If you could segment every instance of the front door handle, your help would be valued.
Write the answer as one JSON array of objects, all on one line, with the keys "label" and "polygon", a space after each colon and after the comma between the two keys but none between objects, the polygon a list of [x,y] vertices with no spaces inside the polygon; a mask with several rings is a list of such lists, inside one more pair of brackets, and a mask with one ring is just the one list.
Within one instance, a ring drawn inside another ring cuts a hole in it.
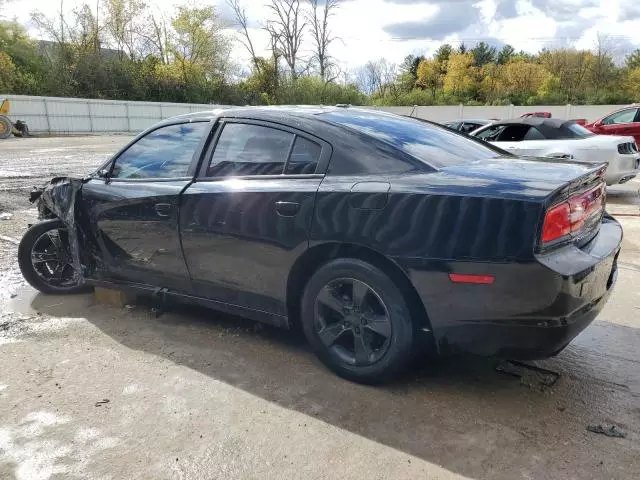
[{"label": "front door handle", "polygon": [[296,215],[300,210],[301,204],[294,202],[279,201],[275,202],[276,210],[279,215],[285,217],[292,217]]},{"label": "front door handle", "polygon": [[168,203],[159,203],[154,206],[156,212],[158,216],[163,217],[169,217],[172,209],[172,205]]}]

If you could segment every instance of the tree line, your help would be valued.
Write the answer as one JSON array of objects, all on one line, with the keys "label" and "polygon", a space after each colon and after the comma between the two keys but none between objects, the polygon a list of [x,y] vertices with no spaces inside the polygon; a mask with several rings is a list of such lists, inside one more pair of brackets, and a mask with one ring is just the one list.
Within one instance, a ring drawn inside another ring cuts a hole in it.
[{"label": "tree line", "polygon": [[512,46],[506,45],[499,49],[482,41],[469,50],[463,43],[457,48],[445,43],[430,57],[408,55],[398,70],[384,59],[368,62],[359,72],[361,84],[373,103],[388,105],[423,105],[463,103],[473,105],[514,105],[605,104],[622,104],[640,101],[640,48],[627,55],[622,65],[614,61],[615,43],[609,38],[600,35],[593,50],[578,50],[574,48],[543,49],[538,53],[516,52]]},{"label": "tree line", "polygon": [[[330,28],[343,0],[265,0],[269,14],[266,19],[251,18],[241,0],[226,0],[229,14],[225,19],[214,6],[179,5],[169,14],[139,0],[102,0],[82,4],[70,13],[65,11],[64,0],[60,0],[59,14],[52,17],[35,11],[30,16],[45,41],[32,38],[23,26],[14,21],[0,19],[0,93],[113,99],[226,104],[363,104],[396,105],[471,104],[504,104],[627,103],[640,100],[640,49],[628,55],[623,63],[614,61],[612,42],[602,36],[591,51],[568,48],[544,49],[535,55],[515,51],[509,44],[499,49],[482,41],[472,48],[443,44],[431,57],[408,55],[400,66],[383,59],[369,62],[351,72],[342,71],[331,53],[337,39]],[[232,57],[234,42],[240,42],[250,58],[250,65],[242,65]],[[260,25],[268,39],[267,49],[262,47],[253,33],[255,25]]]}]

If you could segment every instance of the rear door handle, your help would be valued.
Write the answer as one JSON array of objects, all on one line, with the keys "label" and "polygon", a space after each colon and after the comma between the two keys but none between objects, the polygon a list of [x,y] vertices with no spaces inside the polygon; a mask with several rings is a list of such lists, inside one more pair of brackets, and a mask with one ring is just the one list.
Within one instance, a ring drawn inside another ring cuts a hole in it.
[{"label": "rear door handle", "polygon": [[292,217],[296,215],[300,210],[301,204],[294,202],[279,201],[275,202],[276,210],[279,215],[285,217]]},{"label": "rear door handle", "polygon": [[169,217],[172,209],[172,205],[168,203],[159,203],[154,206],[156,212],[158,216],[163,217]]}]

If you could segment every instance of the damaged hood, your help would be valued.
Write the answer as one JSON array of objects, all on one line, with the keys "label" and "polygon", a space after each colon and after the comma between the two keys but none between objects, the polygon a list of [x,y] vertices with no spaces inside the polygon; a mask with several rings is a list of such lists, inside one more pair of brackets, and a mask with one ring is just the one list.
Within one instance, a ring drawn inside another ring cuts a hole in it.
[{"label": "damaged hood", "polygon": [[74,274],[81,283],[84,282],[84,271],[81,259],[78,225],[76,221],[77,209],[77,203],[81,197],[82,186],[89,179],[77,177],[55,177],[43,187],[34,189],[29,196],[32,203],[38,202],[38,208],[41,216],[44,216],[45,212],[49,212],[63,222],[67,229],[69,234],[70,246],[74,269]]}]

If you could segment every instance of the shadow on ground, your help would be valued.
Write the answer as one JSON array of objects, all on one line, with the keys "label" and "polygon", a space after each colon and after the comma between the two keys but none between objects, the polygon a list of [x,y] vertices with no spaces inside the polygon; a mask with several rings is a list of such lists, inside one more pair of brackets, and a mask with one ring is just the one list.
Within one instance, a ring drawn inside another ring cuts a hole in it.
[{"label": "shadow on ground", "polygon": [[[82,317],[124,346],[168,359],[269,401],[421,458],[457,473],[477,479],[520,478],[527,471],[539,471],[549,478],[619,477],[640,469],[639,427],[640,399],[639,363],[628,356],[640,343],[640,330],[599,321],[584,333],[584,340],[571,346],[557,358],[540,364],[561,374],[559,381],[551,388],[543,388],[494,371],[495,360],[472,357],[461,357],[435,362],[422,362],[394,384],[382,387],[366,387],[339,379],[320,364],[297,335],[207,310],[179,307],[180,314],[169,311],[157,318],[145,305],[132,310],[109,308],[92,304],[92,296],[57,297],[37,294],[30,303],[34,310],[54,316]],[[627,439],[616,439],[587,433],[586,425],[611,422],[628,433]]]}]

